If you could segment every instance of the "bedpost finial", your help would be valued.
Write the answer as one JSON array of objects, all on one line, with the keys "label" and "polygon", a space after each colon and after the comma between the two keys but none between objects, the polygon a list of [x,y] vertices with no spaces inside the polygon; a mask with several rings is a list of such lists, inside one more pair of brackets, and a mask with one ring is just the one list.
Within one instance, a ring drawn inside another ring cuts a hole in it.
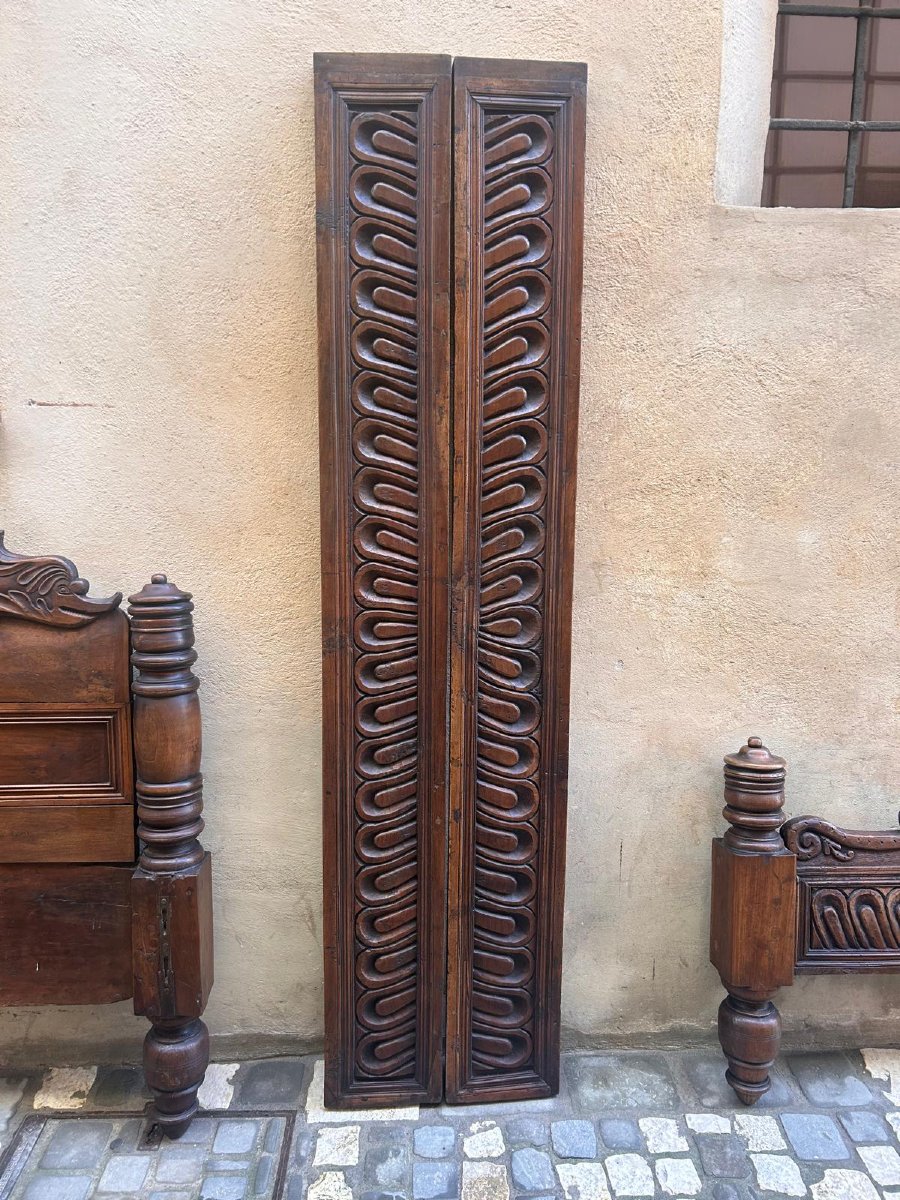
[{"label": "bedpost finial", "polygon": [[725,798],[726,804],[722,814],[732,827],[725,833],[725,841],[732,849],[748,852],[765,853],[779,850],[784,845],[778,832],[784,820],[783,808],[786,761],[769,750],[758,736],[750,736],[737,753],[724,756]]}]

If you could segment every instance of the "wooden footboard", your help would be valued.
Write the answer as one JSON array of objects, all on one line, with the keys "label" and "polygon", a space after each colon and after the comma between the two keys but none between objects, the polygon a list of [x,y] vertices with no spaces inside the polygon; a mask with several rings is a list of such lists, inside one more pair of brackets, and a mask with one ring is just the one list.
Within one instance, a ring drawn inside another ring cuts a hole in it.
[{"label": "wooden footboard", "polygon": [[782,1029],[773,999],[780,987],[791,985],[796,974],[900,972],[900,830],[873,832],[845,830],[813,815],[783,820],[785,761],[767,750],[758,738],[750,738],[737,754],[725,756],[725,816],[732,828],[713,843],[710,936],[710,957],[728,994],[719,1011],[719,1038],[728,1063],[726,1077],[742,1101],[752,1105],[770,1086],[769,1071],[777,1056]]}]

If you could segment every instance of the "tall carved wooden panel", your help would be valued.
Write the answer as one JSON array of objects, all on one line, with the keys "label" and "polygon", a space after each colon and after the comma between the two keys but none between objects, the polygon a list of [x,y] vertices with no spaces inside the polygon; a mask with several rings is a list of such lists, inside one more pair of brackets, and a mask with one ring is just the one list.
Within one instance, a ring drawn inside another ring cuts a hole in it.
[{"label": "tall carved wooden panel", "polygon": [[583,65],[457,59],[454,66],[455,297],[454,404],[455,461],[451,665],[450,889],[447,1076],[447,1097],[455,1101],[516,1099],[553,1094],[558,1088],[560,966],[566,810],[570,618],[579,361],[586,69]]},{"label": "tall carved wooden panel", "polygon": [[[511,1099],[552,1094],[558,1087],[559,1000],[565,825],[571,584],[581,285],[585,74],[583,65],[456,60],[452,98],[449,58],[349,54],[316,59],[324,651],[325,797],[326,1103],[337,1106],[436,1100]],[[450,456],[454,465],[452,547],[450,533]],[[454,305],[451,390],[450,300]]]},{"label": "tall carved wooden panel", "polygon": [[325,789],[326,1102],[343,1106],[435,1100],[441,1096],[445,961],[448,564],[449,484],[449,209],[450,59],[440,57],[316,56],[317,185],[323,562]]}]

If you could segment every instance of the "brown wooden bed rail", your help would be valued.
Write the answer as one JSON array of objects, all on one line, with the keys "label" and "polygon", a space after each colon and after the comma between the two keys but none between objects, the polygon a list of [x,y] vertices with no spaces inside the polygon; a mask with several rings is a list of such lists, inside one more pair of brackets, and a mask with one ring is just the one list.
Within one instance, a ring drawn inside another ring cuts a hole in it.
[{"label": "brown wooden bed rail", "polygon": [[844,830],[814,815],[785,820],[783,809],[786,762],[753,737],[735,754],[725,756],[725,817],[731,826],[722,838],[713,840],[710,936],[710,957],[728,994],[719,1009],[719,1038],[728,1063],[726,1078],[744,1104],[754,1104],[770,1087],[769,1071],[778,1055],[782,1024],[773,1000],[779,988],[792,984],[796,974],[900,972],[900,830],[873,832]]},{"label": "brown wooden bed rail", "polygon": [[144,1044],[144,1072],[154,1096],[156,1120],[170,1137],[184,1133],[197,1109],[197,1092],[208,1062],[208,1032],[201,1018],[213,980],[211,861],[198,840],[202,829],[201,727],[191,597],[159,574],[129,601],[128,619],[120,609],[121,595],[95,600],[69,559],[19,555],[6,550],[0,532],[0,945],[0,1005],[97,1004],[133,997],[135,1011],[152,1022]]}]

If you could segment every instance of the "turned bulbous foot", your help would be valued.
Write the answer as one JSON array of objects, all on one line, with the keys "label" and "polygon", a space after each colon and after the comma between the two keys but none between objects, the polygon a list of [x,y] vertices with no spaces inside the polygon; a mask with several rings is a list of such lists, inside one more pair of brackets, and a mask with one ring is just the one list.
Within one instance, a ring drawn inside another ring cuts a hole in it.
[{"label": "turned bulbous foot", "polygon": [[727,1060],[726,1079],[744,1105],[753,1105],[769,1090],[771,1083],[769,1072],[777,1058],[781,1035],[781,1023],[779,1013],[770,999],[746,999],[729,994],[719,1007],[718,1022],[719,1040]]},{"label": "turned bulbous foot", "polygon": [[181,1136],[187,1129],[198,1110],[197,1092],[202,1083],[209,1060],[209,1038],[207,1026],[200,1019],[155,1023],[144,1040],[144,1065],[145,1077],[154,1097],[153,1116],[165,1135],[173,1139]]}]

